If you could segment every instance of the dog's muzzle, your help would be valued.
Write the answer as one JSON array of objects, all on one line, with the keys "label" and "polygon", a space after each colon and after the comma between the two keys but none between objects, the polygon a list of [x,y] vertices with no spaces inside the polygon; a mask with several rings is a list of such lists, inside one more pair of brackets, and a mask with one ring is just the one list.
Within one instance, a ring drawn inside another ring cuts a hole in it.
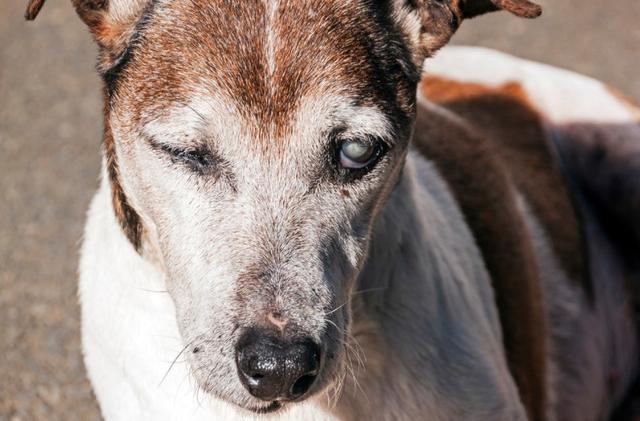
[{"label": "dog's muzzle", "polygon": [[272,332],[268,330],[255,330],[247,331],[240,339],[236,347],[236,363],[241,381],[244,387],[255,397],[265,401],[290,401],[302,398],[309,390],[315,381],[320,369],[321,353],[320,347],[311,340],[307,339],[295,341],[289,341],[279,338]]}]

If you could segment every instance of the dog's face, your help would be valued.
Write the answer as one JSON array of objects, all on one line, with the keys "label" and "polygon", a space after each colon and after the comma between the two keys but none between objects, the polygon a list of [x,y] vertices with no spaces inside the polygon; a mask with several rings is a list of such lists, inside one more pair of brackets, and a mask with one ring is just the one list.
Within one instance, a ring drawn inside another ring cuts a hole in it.
[{"label": "dog's face", "polygon": [[[348,1],[293,2],[279,6],[256,2],[222,2],[177,0],[159,3],[148,14],[126,63],[122,63],[112,87],[109,119],[116,150],[120,183],[128,200],[141,217],[150,241],[158,244],[191,368],[202,389],[223,399],[254,410],[277,407],[327,388],[342,373],[349,321],[349,296],[364,260],[374,218],[399,175],[410,134],[415,83],[384,49],[386,43],[399,41],[372,21],[370,10]],[[246,360],[243,374],[242,359],[263,358],[262,353],[274,364],[290,359],[293,368],[266,387],[257,384],[254,363]],[[394,58],[409,60],[408,52],[401,50]]]},{"label": "dog's face", "polygon": [[[107,6],[76,0],[76,7],[102,47],[101,64],[106,84],[106,162],[114,194],[114,209],[132,243],[148,252],[153,249],[166,277],[191,370],[202,390],[257,413],[274,410],[329,388],[345,371],[346,352],[350,347],[350,298],[364,262],[375,219],[400,176],[409,141],[415,109],[415,90],[422,59],[447,41],[463,17],[495,8],[491,3],[466,14],[462,4],[475,2],[323,0],[271,1],[162,0],[150,2],[113,0]],[[31,4],[36,13],[41,0]]]}]

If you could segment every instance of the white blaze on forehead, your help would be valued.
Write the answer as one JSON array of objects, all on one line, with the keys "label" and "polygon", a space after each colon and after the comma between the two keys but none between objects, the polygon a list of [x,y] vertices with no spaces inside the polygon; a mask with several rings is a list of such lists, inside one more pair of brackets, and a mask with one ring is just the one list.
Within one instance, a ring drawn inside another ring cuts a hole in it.
[{"label": "white blaze on forehead", "polygon": [[265,52],[269,75],[271,77],[275,71],[275,45],[277,40],[273,25],[278,5],[276,0],[265,0],[265,7],[267,11],[268,21],[266,31]]}]

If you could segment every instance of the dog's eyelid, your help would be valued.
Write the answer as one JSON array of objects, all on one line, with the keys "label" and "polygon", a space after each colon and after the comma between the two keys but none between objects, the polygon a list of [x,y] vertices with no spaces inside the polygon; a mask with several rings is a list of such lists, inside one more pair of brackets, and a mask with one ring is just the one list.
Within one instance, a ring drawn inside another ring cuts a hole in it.
[{"label": "dog's eyelid", "polygon": [[210,146],[200,144],[188,145],[178,145],[155,141],[157,140],[149,138],[147,140],[153,149],[167,155],[173,160],[179,161],[187,165],[190,169],[201,172],[217,167],[220,161],[216,153],[212,150]]},{"label": "dog's eyelid", "polygon": [[190,134],[186,133],[173,134],[167,133],[156,134],[152,135],[144,132],[142,134],[147,143],[154,148],[168,148],[188,150],[205,149],[211,149],[211,145],[203,139],[200,133],[194,133]]},{"label": "dog's eyelid", "polygon": [[389,136],[384,136],[376,134],[351,133],[345,130],[335,130],[330,133],[330,138],[334,143],[339,144],[349,141],[355,141],[370,146],[380,145],[388,149],[392,148],[394,144]]}]

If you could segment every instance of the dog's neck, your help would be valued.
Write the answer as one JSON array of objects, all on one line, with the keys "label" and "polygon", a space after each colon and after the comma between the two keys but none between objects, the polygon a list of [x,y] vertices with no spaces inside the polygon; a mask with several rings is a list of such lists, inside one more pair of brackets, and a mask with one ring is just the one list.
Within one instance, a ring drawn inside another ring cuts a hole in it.
[{"label": "dog's neck", "polygon": [[[436,419],[448,418],[449,412],[439,412],[445,402],[460,408],[490,406],[493,398],[508,391],[515,392],[501,352],[495,352],[501,347],[501,333],[490,282],[479,252],[459,210],[442,179],[433,166],[411,151],[402,178],[381,214],[372,236],[369,256],[353,295],[353,322],[351,335],[366,367],[360,371],[356,381],[348,378],[341,407],[357,419],[380,416],[381,412],[391,418],[402,411],[397,406],[411,402],[420,407],[415,409]],[[487,389],[480,391],[470,383],[452,381],[462,365],[475,373],[468,378],[487,379]],[[407,389],[401,384],[389,387],[394,380],[415,376],[415,366],[423,367],[422,388]],[[497,380],[487,371],[497,367],[505,384],[491,384]],[[456,354],[442,355],[439,350],[457,348]],[[442,379],[447,379],[447,388],[440,388]],[[518,407],[504,409],[516,415]],[[358,372],[358,361],[353,361],[354,371]],[[380,406],[372,407],[371,402],[382,402]],[[519,402],[516,396],[511,402]]]}]

